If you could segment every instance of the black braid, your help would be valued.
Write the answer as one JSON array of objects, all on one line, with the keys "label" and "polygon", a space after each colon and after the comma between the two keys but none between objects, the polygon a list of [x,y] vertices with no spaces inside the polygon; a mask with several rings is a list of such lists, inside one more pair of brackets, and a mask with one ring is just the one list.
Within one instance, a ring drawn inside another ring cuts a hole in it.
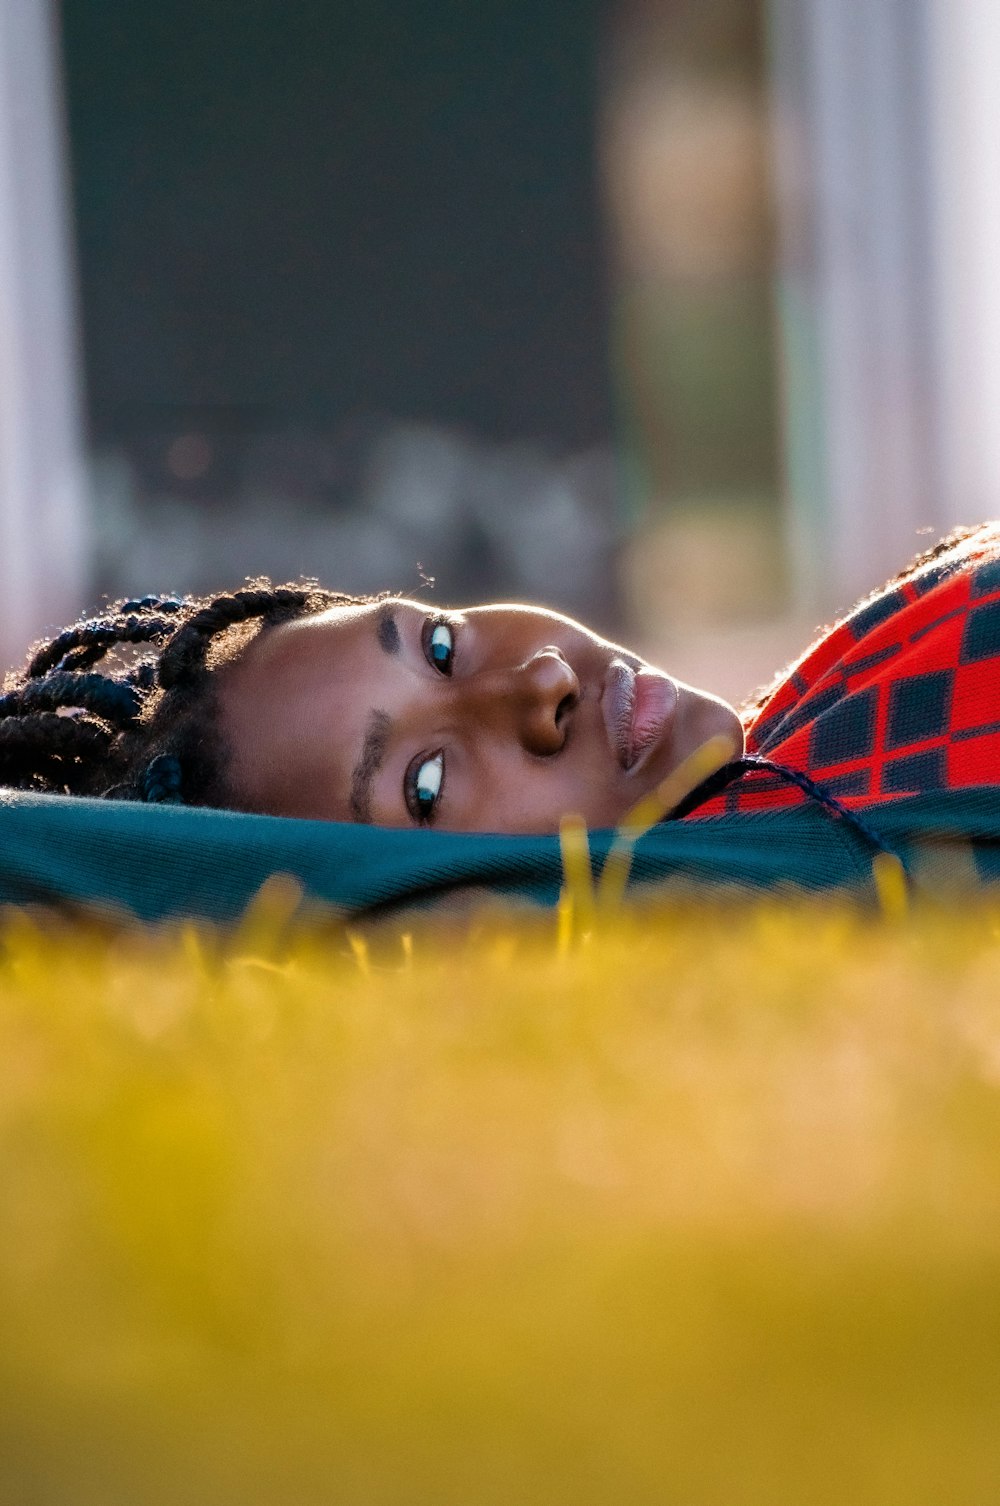
[{"label": "black braid", "polygon": [[124,677],[126,682],[145,692],[152,690],[156,683],[157,669],[157,664],[155,660],[145,659],[126,672]]},{"label": "black braid", "polygon": [[[276,587],[258,580],[239,591],[209,599],[149,595],[116,602],[98,615],[74,624],[35,650],[24,670],[8,677],[0,698],[0,784],[16,788],[168,803],[239,805],[227,782],[228,753],[217,730],[215,672],[236,659],[255,633],[286,620],[358,601],[308,582]],[[115,657],[98,671],[94,667],[109,656]]]},{"label": "black braid", "polygon": [[162,596],[149,595],[139,598],[122,601],[119,611],[126,613],[154,610],[164,613],[171,613],[181,611],[186,604],[184,599],[176,595]]},{"label": "black braid", "polygon": [[148,803],[183,803],[183,773],[179,759],[169,755],[161,755],[153,759],[145,771],[142,782],[142,793],[144,801]]},{"label": "black braid", "polygon": [[285,587],[266,589],[249,589],[218,597],[194,615],[176,635],[160,657],[159,684],[165,689],[175,686],[203,666],[211,639],[220,632],[255,617],[281,612],[292,614],[306,606],[315,591]]},{"label": "black braid", "polygon": [[52,712],[38,712],[0,722],[0,778],[4,784],[17,788],[53,790],[80,794],[89,783],[89,765],[107,756],[112,740],[111,734],[96,725]]},{"label": "black braid", "polygon": [[0,695],[0,719],[29,712],[67,707],[84,708],[119,727],[128,726],[136,720],[142,705],[142,698],[138,689],[126,680],[114,680],[101,674],[77,674],[64,671],[54,671],[42,679],[30,680],[24,688]]},{"label": "black braid", "polygon": [[176,623],[161,617],[141,618],[131,614],[122,620],[100,619],[80,624],[61,634],[37,653],[28,664],[27,677],[35,679],[56,667],[79,670],[97,662],[111,648],[121,644],[135,644],[162,640],[176,631]]}]

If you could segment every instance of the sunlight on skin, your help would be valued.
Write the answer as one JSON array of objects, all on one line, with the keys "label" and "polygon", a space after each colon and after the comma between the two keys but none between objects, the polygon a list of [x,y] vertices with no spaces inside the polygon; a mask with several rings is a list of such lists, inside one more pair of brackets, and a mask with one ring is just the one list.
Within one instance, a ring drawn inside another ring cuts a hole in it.
[{"label": "sunlight on skin", "polygon": [[515,605],[497,605],[441,614],[418,602],[393,598],[287,622],[260,635],[221,680],[220,727],[230,750],[231,779],[242,807],[285,816],[498,833],[555,833],[565,812],[576,814],[592,829],[614,827],[710,737],[724,735],[742,752],[743,730],[734,707],[679,681],[559,613]]}]

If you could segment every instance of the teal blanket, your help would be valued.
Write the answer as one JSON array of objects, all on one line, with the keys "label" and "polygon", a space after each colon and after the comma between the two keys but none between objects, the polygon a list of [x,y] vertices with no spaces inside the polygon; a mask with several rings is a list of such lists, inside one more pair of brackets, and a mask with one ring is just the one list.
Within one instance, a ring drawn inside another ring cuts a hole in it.
[{"label": "teal blanket", "polygon": [[[44,902],[125,911],[147,921],[190,916],[223,923],[235,920],[268,875],[287,872],[299,881],[307,895],[347,915],[368,914],[441,898],[473,887],[554,904],[562,881],[559,839],[389,829],[286,819],[184,807],[133,804],[6,792],[0,796],[0,903]],[[755,892],[788,885],[814,892],[847,886],[872,894],[872,849],[847,825],[812,803],[787,809],[662,823],[641,839],[635,851],[630,894],[667,881],[707,890],[732,887]],[[924,795],[872,808],[861,813],[917,877],[935,887],[975,877],[984,882],[1000,880],[1000,791],[992,786]],[[598,874],[613,833],[590,834],[594,874]]]}]

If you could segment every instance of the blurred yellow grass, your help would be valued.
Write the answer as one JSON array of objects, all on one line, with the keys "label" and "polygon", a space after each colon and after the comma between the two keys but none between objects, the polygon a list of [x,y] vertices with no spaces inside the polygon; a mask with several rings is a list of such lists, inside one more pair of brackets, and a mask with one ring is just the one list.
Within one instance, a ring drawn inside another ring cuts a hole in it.
[{"label": "blurred yellow grass", "polygon": [[706,909],[678,902],[596,917],[585,944],[557,938],[557,918],[491,916],[348,935],[333,923],[294,926],[295,892],[279,883],[229,940],[192,927],[158,934],[63,926],[11,913],[3,923],[0,969],[0,1501],[85,1506],[190,1502],[237,1506],[680,1503],[691,1506],[990,1502],[1000,1482],[1000,911],[995,901],[956,910],[898,906],[885,919],[788,901]]}]

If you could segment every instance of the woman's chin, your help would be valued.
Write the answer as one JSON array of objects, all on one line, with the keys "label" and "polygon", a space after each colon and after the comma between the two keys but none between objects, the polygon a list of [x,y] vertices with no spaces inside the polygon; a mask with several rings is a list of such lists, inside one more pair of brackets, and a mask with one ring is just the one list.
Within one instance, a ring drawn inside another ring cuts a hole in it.
[{"label": "woman's chin", "polygon": [[678,681],[680,695],[671,746],[671,761],[674,767],[712,737],[727,736],[733,744],[733,759],[742,757],[745,749],[745,732],[739,716],[734,707],[720,698]]}]

